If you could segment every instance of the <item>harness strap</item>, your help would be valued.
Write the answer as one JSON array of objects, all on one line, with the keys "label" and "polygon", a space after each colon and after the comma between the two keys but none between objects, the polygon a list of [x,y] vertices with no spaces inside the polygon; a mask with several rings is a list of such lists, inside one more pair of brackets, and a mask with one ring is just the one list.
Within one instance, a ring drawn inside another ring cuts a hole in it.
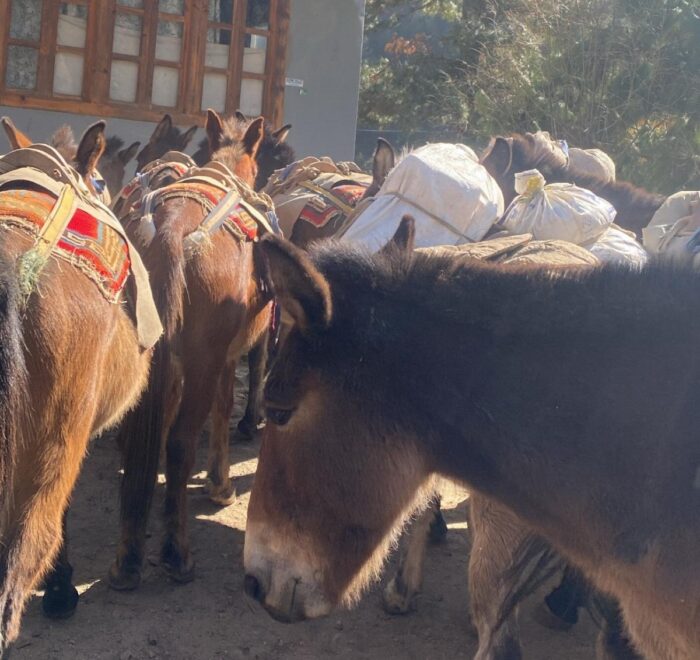
[{"label": "harness strap", "polygon": [[353,212],[354,208],[350,206],[340,199],[329,190],[317,185],[311,181],[302,181],[298,185],[319,195],[341,210],[346,216]]}]

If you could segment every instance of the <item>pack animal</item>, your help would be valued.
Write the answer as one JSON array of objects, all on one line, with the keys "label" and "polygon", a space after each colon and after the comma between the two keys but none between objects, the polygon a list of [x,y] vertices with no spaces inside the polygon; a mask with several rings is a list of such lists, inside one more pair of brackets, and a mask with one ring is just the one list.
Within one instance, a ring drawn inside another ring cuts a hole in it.
[{"label": "pack animal", "polygon": [[449,257],[387,253],[372,256],[351,247],[327,244],[306,255],[272,236],[260,244],[278,300],[294,322],[265,386],[268,420],[250,504],[245,546],[246,590],[280,620],[293,621],[328,614],[338,603],[352,604],[379,571],[394,538],[410,514],[427,501],[435,473],[461,481],[473,491],[507,509],[586,574],[598,588],[617,597],[630,637],[641,654],[651,660],[692,659],[700,654],[700,489],[698,485],[700,447],[695,438],[700,420],[700,377],[698,273],[653,264],[638,273],[617,266],[586,269],[507,268],[478,262],[457,264]]}]

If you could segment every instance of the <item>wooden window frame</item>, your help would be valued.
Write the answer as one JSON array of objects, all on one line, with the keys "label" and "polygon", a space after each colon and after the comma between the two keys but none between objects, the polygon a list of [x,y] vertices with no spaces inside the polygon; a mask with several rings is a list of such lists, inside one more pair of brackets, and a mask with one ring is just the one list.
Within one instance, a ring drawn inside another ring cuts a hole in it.
[{"label": "wooden window frame", "polygon": [[[205,66],[207,31],[209,25],[208,0],[184,0],[183,16],[158,12],[158,0],[143,0],[143,10],[118,4],[116,0],[65,0],[70,3],[88,5],[85,48],[56,45],[59,1],[43,0],[40,42],[27,45],[38,49],[37,85],[35,90],[20,90],[5,87],[8,47],[13,44],[22,45],[21,41],[10,37],[10,13],[12,0],[0,0],[0,16],[6,17],[4,26],[0,27],[0,105],[157,122],[167,111],[177,123],[204,124],[205,112],[200,108],[203,89],[204,73],[211,71],[227,75],[228,85],[225,112],[230,114],[238,108],[242,79],[263,80],[262,114],[275,125],[283,122],[286,63],[291,0],[269,0],[268,29],[263,29],[245,26],[247,0],[234,0],[232,25],[215,23],[231,32],[228,69],[211,69]],[[64,51],[85,53],[81,97],[59,95],[53,92],[55,53]],[[111,52],[117,13],[142,14],[141,55],[133,56]],[[135,61],[139,68],[135,103],[126,103],[109,99],[111,64],[115,61]],[[157,22],[159,18],[184,23],[180,63],[156,60],[155,55]],[[177,107],[157,106],[150,102],[155,65],[179,69]],[[266,36],[267,44],[264,74],[243,72],[243,60],[246,35]]]}]

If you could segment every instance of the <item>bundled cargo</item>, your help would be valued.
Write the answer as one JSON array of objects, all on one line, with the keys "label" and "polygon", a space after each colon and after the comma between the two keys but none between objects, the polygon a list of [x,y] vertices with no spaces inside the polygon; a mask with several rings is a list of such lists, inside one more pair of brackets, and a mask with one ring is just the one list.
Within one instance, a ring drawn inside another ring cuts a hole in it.
[{"label": "bundled cargo", "polygon": [[700,259],[697,255],[700,251],[700,191],[682,191],[669,197],[658,210],[647,227],[643,229],[643,242],[645,247],[650,253],[660,255],[684,263],[692,263],[696,268],[700,266]]},{"label": "bundled cargo", "polygon": [[623,262],[642,266],[647,260],[646,252],[631,234],[614,225],[616,211],[610,203],[586,189],[567,183],[547,184],[539,170],[529,170],[516,174],[515,188],[519,195],[515,198],[499,223],[499,227],[513,234],[530,233],[537,240],[564,240],[586,248],[604,262]]},{"label": "bundled cargo", "polygon": [[504,203],[502,193],[496,182],[479,162],[474,151],[464,145],[436,143],[424,146],[408,154],[389,174],[373,202],[355,218],[342,235],[342,239],[363,244],[372,249],[380,249],[393,235],[403,214],[411,214],[416,220],[416,246],[453,245],[481,241],[503,212]]}]

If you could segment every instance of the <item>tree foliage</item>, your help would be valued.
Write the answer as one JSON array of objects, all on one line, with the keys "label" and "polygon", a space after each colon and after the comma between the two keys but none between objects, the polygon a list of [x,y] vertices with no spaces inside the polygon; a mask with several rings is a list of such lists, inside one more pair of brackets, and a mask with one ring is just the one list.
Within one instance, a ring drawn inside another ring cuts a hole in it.
[{"label": "tree foliage", "polygon": [[[493,134],[544,129],[576,146],[602,148],[616,160],[619,176],[663,193],[700,186],[700,0],[367,0],[367,44],[379,39],[384,45],[364,61],[360,107],[360,127],[434,132],[438,128],[457,139],[481,145]],[[439,18],[446,27],[428,34],[412,28],[417,16]]]}]

